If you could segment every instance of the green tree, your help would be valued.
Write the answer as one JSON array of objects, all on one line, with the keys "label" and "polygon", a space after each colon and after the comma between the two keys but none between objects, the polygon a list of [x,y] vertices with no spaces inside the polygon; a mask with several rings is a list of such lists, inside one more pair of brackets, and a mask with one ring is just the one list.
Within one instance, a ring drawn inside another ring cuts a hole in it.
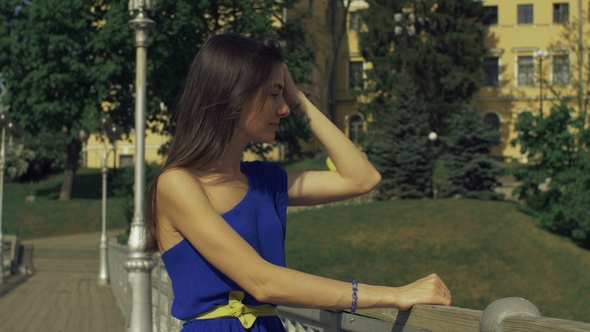
[{"label": "green tree", "polygon": [[[396,74],[405,71],[413,78],[417,87],[417,97],[424,101],[429,117],[430,129],[441,135],[445,134],[447,120],[452,114],[461,110],[461,106],[469,101],[482,84],[483,76],[483,66],[481,60],[485,53],[484,40],[485,34],[481,23],[484,17],[482,2],[469,0],[409,0],[393,2],[387,0],[367,0],[369,6],[362,14],[368,30],[360,34],[360,45],[364,58],[373,64],[373,69],[366,74],[370,83],[369,95],[383,91],[390,91]],[[407,35],[407,67],[403,66],[405,57],[404,34],[395,35],[396,26],[401,26],[393,20],[396,13],[401,13],[403,9],[412,11],[415,17],[414,23],[415,33]]]},{"label": "green tree", "polygon": [[[81,144],[76,136],[78,128],[84,127],[93,132],[98,132],[98,119],[105,111],[129,132],[134,125],[135,60],[134,37],[127,24],[130,19],[126,0],[98,0],[94,3],[82,0],[54,0],[25,2],[18,0],[7,0],[0,3],[0,69],[9,91],[3,102],[10,105],[10,112],[31,134],[44,130],[53,133],[64,131],[67,136],[65,175],[59,199],[69,199],[78,161]],[[148,121],[154,131],[159,130],[159,123],[165,123],[164,131],[173,133],[174,124],[169,122],[166,111],[173,106],[187,67],[205,39],[212,34],[229,31],[253,35],[268,34],[278,36],[283,27],[274,27],[273,20],[281,11],[283,5],[270,0],[200,1],[178,0],[160,0],[153,18],[158,25],[150,34],[148,45],[147,84],[148,95],[147,106]],[[311,53],[305,51],[304,43],[298,43],[297,38],[285,43],[296,43],[295,49],[303,52],[290,52],[286,59],[298,63]],[[300,130],[285,136],[305,137]]]},{"label": "green tree", "polygon": [[453,114],[450,120],[449,129],[450,135],[441,139],[448,149],[443,159],[445,167],[449,170],[448,185],[441,187],[441,196],[450,197],[457,195],[468,198],[483,199],[499,199],[503,196],[495,192],[495,188],[501,185],[498,178],[503,172],[489,157],[490,149],[495,145],[499,144],[500,134],[496,130],[485,125],[477,111],[474,107],[464,107],[462,112]]},{"label": "green tree", "polygon": [[366,151],[369,158],[379,171],[383,178],[378,190],[380,199],[413,198],[421,198],[431,196],[432,180],[435,155],[428,139],[429,130],[427,121],[428,117],[423,104],[416,96],[416,90],[411,78],[402,76],[390,93],[383,93],[372,99],[366,109],[374,115],[374,121],[370,123],[368,142],[366,146]]},{"label": "green tree", "polygon": [[585,127],[584,118],[573,116],[576,112],[565,102],[552,107],[548,116],[524,113],[516,126],[518,133],[518,138],[512,141],[513,146],[520,145],[521,153],[530,155],[531,161],[528,165],[516,168],[512,171],[518,181],[523,182],[514,192],[531,208],[531,212],[538,218],[543,226],[551,231],[571,237],[578,243],[586,246],[590,246],[590,200],[588,194],[590,187],[590,129]]},{"label": "green tree", "polygon": [[81,143],[75,138],[77,127],[82,126],[83,119],[99,110],[99,94],[97,90],[96,70],[92,62],[92,53],[88,43],[96,34],[96,29],[91,28],[94,17],[91,11],[91,4],[82,0],[59,1],[54,0],[27,2],[6,0],[1,2],[0,8],[2,21],[0,35],[0,69],[9,91],[3,103],[11,105],[9,111],[25,128],[28,133],[35,133],[44,128],[52,132],[65,131],[68,135],[67,154],[64,180],[59,199],[68,199],[71,191],[71,186],[76,170]]}]

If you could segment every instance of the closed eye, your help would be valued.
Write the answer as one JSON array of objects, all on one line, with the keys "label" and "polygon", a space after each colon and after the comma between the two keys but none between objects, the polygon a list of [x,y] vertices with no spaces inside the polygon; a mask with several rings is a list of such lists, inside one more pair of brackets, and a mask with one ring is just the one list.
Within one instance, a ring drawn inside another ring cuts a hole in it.
[{"label": "closed eye", "polygon": [[278,94],[271,94],[271,96],[275,99],[280,95]]}]

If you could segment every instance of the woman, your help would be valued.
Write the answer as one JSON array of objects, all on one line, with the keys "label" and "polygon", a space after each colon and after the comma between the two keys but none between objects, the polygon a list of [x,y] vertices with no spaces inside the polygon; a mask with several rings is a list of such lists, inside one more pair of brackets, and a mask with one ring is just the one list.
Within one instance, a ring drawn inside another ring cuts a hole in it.
[{"label": "woman", "polygon": [[[285,267],[284,246],[287,205],[316,205],[354,197],[369,192],[380,182],[381,176],[356,147],[296,87],[283,60],[282,52],[276,41],[269,39],[254,39],[231,34],[213,36],[206,42],[192,63],[178,107],[177,128],[166,163],[151,185],[148,194],[146,251],[151,252],[160,251],[171,279],[175,297],[171,311],[175,317],[186,321],[183,331],[285,331],[276,313],[276,305],[311,308],[344,309],[387,307],[406,309],[418,303],[451,305],[451,293],[440,278],[434,274],[402,287],[375,286],[334,280],[299,272]],[[259,162],[241,163],[242,153],[249,142],[272,143],[281,119],[291,112],[296,113],[320,142],[338,171],[286,172],[274,164]]]}]

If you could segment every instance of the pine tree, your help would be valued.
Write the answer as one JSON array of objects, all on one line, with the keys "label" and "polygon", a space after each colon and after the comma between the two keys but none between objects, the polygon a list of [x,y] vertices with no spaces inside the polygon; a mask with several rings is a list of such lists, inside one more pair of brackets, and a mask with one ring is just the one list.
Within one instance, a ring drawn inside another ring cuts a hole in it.
[{"label": "pine tree", "polygon": [[[367,72],[368,80],[374,83],[369,95],[381,90],[390,92],[392,76],[403,71],[413,78],[417,88],[417,97],[424,101],[429,118],[430,129],[440,135],[446,134],[447,119],[466,102],[470,101],[474,93],[478,91],[483,81],[483,67],[481,59],[485,54],[483,21],[484,15],[482,2],[470,0],[409,0],[393,2],[389,0],[367,0],[369,6],[362,14],[368,30],[360,34],[360,48],[365,59],[373,64],[373,69]],[[394,20],[395,14],[411,9],[415,18],[414,22],[415,34],[407,36],[407,52],[404,45],[404,34],[395,34],[396,27],[402,26]],[[403,66],[405,53],[407,53],[407,67]]]},{"label": "pine tree", "polygon": [[427,197],[431,195],[432,181],[435,154],[433,152],[428,139],[428,116],[425,112],[424,106],[415,94],[415,87],[410,78],[401,75],[391,94],[384,94],[373,99],[366,109],[374,116],[369,133],[369,141],[367,145],[367,153],[370,159],[382,175],[383,180],[378,189],[380,199],[415,198]]},{"label": "pine tree", "polygon": [[446,145],[448,149],[447,154],[443,157],[445,166],[449,171],[449,185],[441,187],[441,195],[449,197],[459,195],[466,198],[485,199],[499,199],[503,196],[493,191],[500,184],[498,178],[502,173],[501,169],[489,158],[490,148],[499,143],[500,133],[485,125],[474,107],[464,107],[462,113],[454,114],[451,118],[449,125],[450,135],[441,139]]}]

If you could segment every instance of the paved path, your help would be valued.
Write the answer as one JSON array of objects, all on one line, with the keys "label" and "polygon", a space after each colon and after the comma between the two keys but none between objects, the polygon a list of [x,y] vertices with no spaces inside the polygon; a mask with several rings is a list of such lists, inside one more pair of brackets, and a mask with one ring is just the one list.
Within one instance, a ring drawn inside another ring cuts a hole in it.
[{"label": "paved path", "polygon": [[[0,331],[21,332],[37,331],[54,332],[76,332],[80,331],[97,332],[125,332],[125,323],[123,315],[109,286],[101,287],[97,285],[98,269],[98,251],[99,233],[84,234],[22,241],[28,245],[32,244],[39,253],[61,255],[61,261],[70,268],[65,268],[61,265],[47,264],[37,267],[37,273],[29,277],[11,276],[0,290]],[[80,256],[73,257],[66,255],[71,252],[87,252],[92,255],[90,260],[94,260],[97,267],[90,270],[86,267],[79,269],[78,264],[85,259]],[[48,258],[52,263],[55,258]],[[118,233],[114,230],[111,235]]]}]

